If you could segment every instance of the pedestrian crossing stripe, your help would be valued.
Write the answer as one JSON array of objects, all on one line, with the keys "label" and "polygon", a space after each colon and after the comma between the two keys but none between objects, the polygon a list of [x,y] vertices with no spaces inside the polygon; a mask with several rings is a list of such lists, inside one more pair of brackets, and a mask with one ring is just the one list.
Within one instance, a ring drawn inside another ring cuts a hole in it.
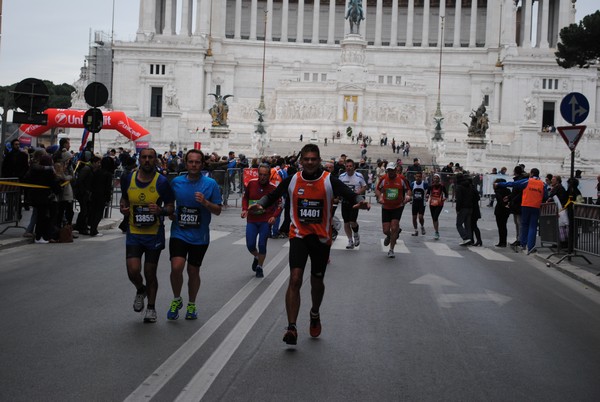
[{"label": "pedestrian crossing stripe", "polygon": [[513,260],[504,255],[493,250],[488,248],[478,247],[468,247],[468,250],[477,254],[488,260],[499,261],[512,262]]},{"label": "pedestrian crossing stripe", "polygon": [[425,246],[439,256],[456,257],[461,258],[461,254],[449,248],[450,247],[446,244],[437,242],[435,243],[425,242]]}]

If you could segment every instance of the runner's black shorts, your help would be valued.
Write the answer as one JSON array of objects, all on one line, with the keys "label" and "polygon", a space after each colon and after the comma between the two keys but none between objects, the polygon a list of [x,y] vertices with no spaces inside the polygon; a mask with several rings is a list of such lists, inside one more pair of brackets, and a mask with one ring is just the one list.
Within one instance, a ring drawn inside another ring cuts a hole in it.
[{"label": "runner's black shorts", "polygon": [[401,219],[404,208],[404,206],[403,206],[393,209],[383,209],[382,207],[382,222],[385,223],[391,222],[393,220],[397,220],[399,221]]},{"label": "runner's black shorts", "polygon": [[309,235],[302,238],[295,237],[290,239],[289,264],[291,268],[300,268],[304,270],[309,256],[311,260],[311,274],[315,276],[322,277],[324,276],[329,258],[331,246],[320,241],[319,237],[316,235]]},{"label": "runner's black shorts", "polygon": [[159,260],[162,249],[152,249],[140,244],[135,245],[126,245],[126,259],[135,258],[140,260],[145,253],[145,262],[152,264],[157,264]]},{"label": "runner's black shorts", "polygon": [[358,209],[354,209],[351,205],[347,203],[343,203],[342,206],[342,216],[343,220],[345,223],[350,222],[357,222],[358,215],[359,211]]},{"label": "runner's black shorts", "polygon": [[437,205],[439,206],[430,206],[430,210],[431,216],[433,221],[437,221],[443,209],[443,206],[441,205]]},{"label": "runner's black shorts", "polygon": [[169,243],[170,258],[180,257],[188,260],[188,264],[196,267],[200,267],[202,265],[203,259],[208,248],[208,244],[202,245],[197,245],[191,244],[180,239],[171,237]]},{"label": "runner's black shorts", "polygon": [[425,211],[425,205],[422,201],[420,202],[414,202],[413,200],[412,209],[412,215],[424,215]]}]

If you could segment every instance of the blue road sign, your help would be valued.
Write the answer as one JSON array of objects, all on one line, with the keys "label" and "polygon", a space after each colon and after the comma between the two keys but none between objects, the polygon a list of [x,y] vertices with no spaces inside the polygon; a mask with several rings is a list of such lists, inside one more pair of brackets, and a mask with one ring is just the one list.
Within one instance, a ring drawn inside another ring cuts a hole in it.
[{"label": "blue road sign", "polygon": [[566,95],[561,102],[560,111],[563,118],[569,123],[573,125],[579,124],[586,120],[590,110],[588,99],[582,94],[577,92],[573,92]]}]

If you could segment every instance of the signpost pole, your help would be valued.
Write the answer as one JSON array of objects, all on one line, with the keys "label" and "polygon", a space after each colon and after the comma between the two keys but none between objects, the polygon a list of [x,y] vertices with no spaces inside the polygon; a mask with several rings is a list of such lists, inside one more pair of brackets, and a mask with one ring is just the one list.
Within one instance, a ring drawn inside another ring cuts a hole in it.
[{"label": "signpost pole", "polygon": [[[571,124],[571,127],[560,127],[559,132],[569,147],[571,154],[571,160],[569,186],[573,186],[573,181],[575,178],[574,170],[575,158],[575,149],[577,144],[584,132],[586,127],[577,125],[583,122],[587,118],[590,109],[588,101],[585,96],[579,93],[573,92],[566,95],[561,102],[560,110],[561,114],[565,121]],[[580,257],[591,263],[585,256],[576,254],[574,250],[575,248],[575,238],[577,231],[575,227],[575,217],[574,198],[572,194],[569,194],[567,205],[567,214],[569,222],[568,237],[568,247],[567,254],[560,259],[556,264],[560,264],[566,257],[570,262],[572,257]]]}]

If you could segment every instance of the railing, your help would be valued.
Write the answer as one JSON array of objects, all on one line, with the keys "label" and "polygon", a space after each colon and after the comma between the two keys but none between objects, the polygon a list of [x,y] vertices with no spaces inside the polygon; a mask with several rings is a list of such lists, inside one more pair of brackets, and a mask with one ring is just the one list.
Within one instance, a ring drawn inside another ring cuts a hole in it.
[{"label": "railing", "polygon": [[[7,184],[0,184],[0,224],[9,224],[14,223],[15,225],[4,228],[0,234],[2,234],[11,228],[24,228],[18,225],[21,218],[21,188]],[[2,178],[1,181],[18,183],[18,178]]]},{"label": "railing", "polygon": [[581,204],[576,204],[574,210],[574,215],[576,239],[574,247],[576,251],[593,255],[600,256],[600,206]]}]

